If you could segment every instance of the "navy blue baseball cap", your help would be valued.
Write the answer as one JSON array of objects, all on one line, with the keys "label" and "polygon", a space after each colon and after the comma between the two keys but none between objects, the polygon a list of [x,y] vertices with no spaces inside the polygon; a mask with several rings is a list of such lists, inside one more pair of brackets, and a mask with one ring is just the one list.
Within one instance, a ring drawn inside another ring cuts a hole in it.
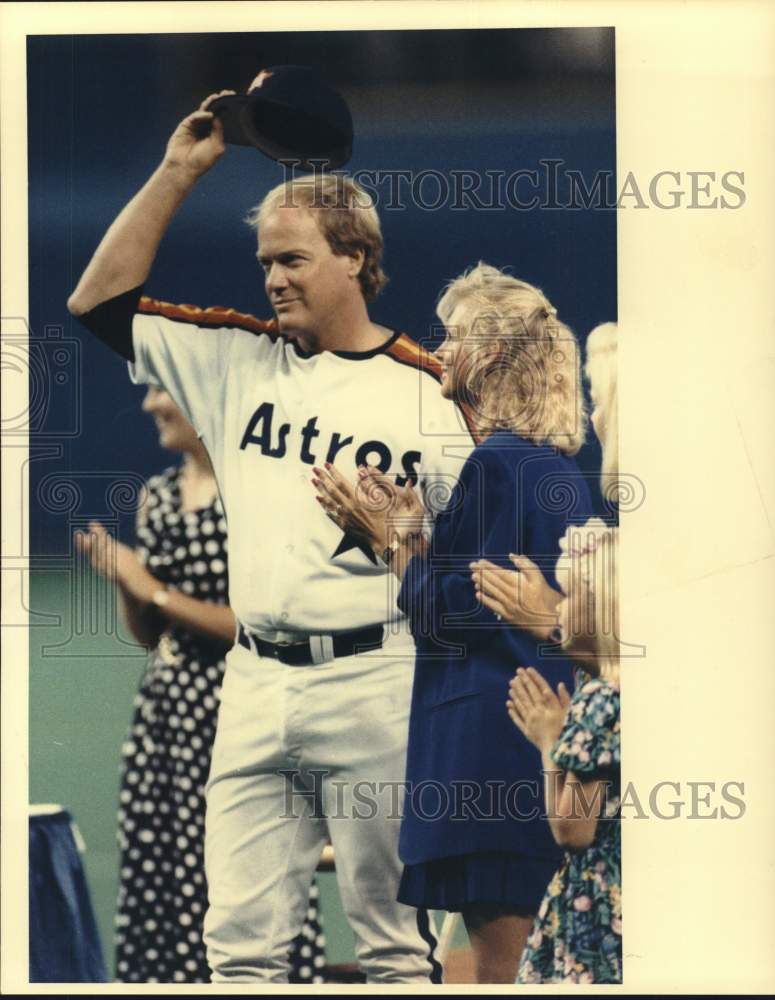
[{"label": "navy blue baseball cap", "polygon": [[252,82],[246,94],[226,95],[213,101],[208,109],[216,114],[223,125],[225,142],[233,144],[252,145],[274,160],[291,161],[308,170],[340,167],[349,160],[352,152],[353,132],[352,120],[349,108],[343,97],[310,66],[281,65],[263,69]]}]

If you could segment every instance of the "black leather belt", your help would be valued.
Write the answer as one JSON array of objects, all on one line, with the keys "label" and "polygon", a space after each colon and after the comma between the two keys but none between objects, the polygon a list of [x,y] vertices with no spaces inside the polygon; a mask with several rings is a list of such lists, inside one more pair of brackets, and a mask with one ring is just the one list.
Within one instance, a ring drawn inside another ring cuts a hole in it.
[{"label": "black leather belt", "polygon": [[[240,623],[238,635],[238,643],[258,655],[275,659],[289,666],[307,666],[326,661],[316,660],[313,656],[310,640],[288,644],[277,644],[266,641],[249,632]],[[384,630],[382,624],[336,634],[330,637],[334,657],[345,657],[380,648],[383,643]]]}]

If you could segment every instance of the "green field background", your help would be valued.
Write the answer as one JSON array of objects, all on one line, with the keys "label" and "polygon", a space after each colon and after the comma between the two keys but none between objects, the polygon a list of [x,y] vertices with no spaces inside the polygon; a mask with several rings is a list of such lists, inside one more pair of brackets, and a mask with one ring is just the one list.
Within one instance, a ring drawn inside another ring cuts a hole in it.
[{"label": "green field background", "polygon": [[[133,709],[132,703],[144,668],[146,651],[132,643],[123,624],[116,620],[115,593],[88,570],[76,576],[65,570],[30,573],[29,770],[29,803],[60,803],[71,812],[87,844],[84,862],[109,974],[113,975],[113,922],[118,880],[118,853],[116,835],[121,746],[127,734]],[[329,964],[354,962],[353,937],[342,911],[334,873],[321,873],[318,877]]]}]

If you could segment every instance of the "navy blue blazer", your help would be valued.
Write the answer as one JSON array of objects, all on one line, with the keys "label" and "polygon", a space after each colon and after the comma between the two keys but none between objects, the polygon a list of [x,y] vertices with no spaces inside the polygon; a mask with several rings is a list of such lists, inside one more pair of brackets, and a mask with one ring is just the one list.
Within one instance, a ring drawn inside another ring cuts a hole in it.
[{"label": "navy blue blazer", "polygon": [[589,491],[575,461],[546,446],[537,446],[507,431],[495,432],[471,452],[446,509],[437,516],[428,554],[409,561],[397,603],[409,617],[416,644],[416,663],[410,721],[406,779],[407,789],[398,851],[405,865],[482,851],[501,851],[560,862],[562,854],[553,839],[545,815],[540,755],[511,722],[505,707],[510,680],[518,666],[535,666],[555,688],[561,679],[572,692],[574,667],[554,646],[536,641],[526,632],[498,621],[493,613],[476,601],[469,563],[481,556],[510,569],[509,552],[526,555],[539,565],[551,584],[558,586],[554,570],[559,553],[559,542],[569,523],[584,522],[593,514]]}]

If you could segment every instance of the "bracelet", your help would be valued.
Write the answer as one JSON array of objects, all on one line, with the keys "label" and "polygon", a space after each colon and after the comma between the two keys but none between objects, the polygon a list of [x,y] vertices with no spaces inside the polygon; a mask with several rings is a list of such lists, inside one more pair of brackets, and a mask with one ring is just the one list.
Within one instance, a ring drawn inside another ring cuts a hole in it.
[{"label": "bracelet", "polygon": [[395,554],[402,545],[409,543],[413,544],[418,540],[425,540],[425,534],[422,531],[408,534],[402,538],[396,536],[389,546],[383,549],[381,555],[382,561],[389,566]]},{"label": "bracelet", "polygon": [[152,603],[163,609],[169,603],[171,596],[170,590],[166,587],[161,587],[154,592],[151,599]]},{"label": "bracelet", "polygon": [[383,549],[381,556],[382,560],[386,565],[390,565],[395,554],[401,546],[401,541],[396,537],[391,544]]}]

